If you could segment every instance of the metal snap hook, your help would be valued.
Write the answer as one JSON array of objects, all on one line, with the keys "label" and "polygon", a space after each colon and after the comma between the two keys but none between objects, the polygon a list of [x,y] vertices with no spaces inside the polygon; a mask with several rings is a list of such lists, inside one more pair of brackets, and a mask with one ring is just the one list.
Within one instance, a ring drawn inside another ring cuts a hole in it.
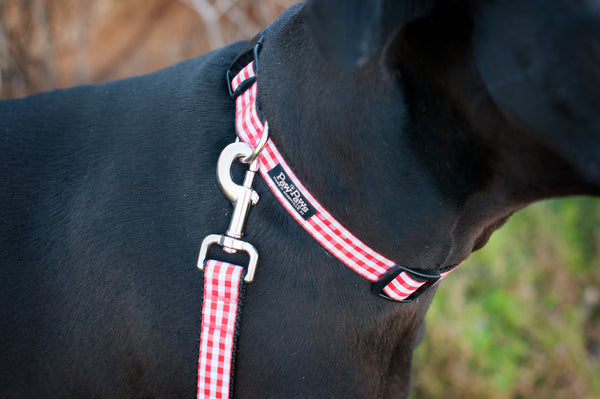
[{"label": "metal snap hook", "polygon": [[[206,237],[202,243],[197,266],[202,270],[208,249],[211,245],[216,244],[221,246],[225,252],[232,253],[239,251],[244,251],[248,253],[250,258],[247,273],[244,279],[247,283],[252,281],[258,259],[258,253],[254,246],[240,239],[243,235],[244,226],[251,205],[255,205],[259,201],[259,196],[252,188],[252,183],[259,166],[257,158],[265,146],[268,139],[268,123],[265,123],[263,133],[255,149],[248,144],[240,141],[229,144],[220,154],[217,164],[217,178],[220,188],[233,205],[233,210],[231,220],[225,235],[212,234]],[[249,165],[242,184],[240,185],[234,182],[231,176],[231,166],[236,160]]]},{"label": "metal snap hook", "polygon": [[[236,142],[228,145],[220,154],[217,165],[217,179],[220,187],[225,196],[235,205],[236,201],[243,197],[245,193],[249,191],[254,192],[251,187],[254,174],[258,168],[251,164],[245,176],[244,183],[240,185],[234,182],[231,176],[231,167],[234,161],[238,160],[243,161],[243,159],[252,155],[253,151],[252,147],[246,143],[242,142]],[[256,194],[252,202],[254,204],[259,200]],[[250,177],[247,173],[251,173]]]}]

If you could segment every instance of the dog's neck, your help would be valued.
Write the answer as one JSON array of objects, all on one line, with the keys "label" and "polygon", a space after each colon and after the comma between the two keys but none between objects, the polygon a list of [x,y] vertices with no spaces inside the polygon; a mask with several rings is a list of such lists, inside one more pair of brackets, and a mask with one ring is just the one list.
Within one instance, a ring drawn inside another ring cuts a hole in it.
[{"label": "dog's neck", "polygon": [[[393,73],[384,60],[374,57],[364,65],[351,69],[337,68],[322,58],[304,30],[300,16],[294,14],[268,33],[260,59],[259,82],[259,99],[263,114],[270,124],[273,138],[299,177],[318,200],[341,222],[362,240],[390,258],[413,267],[430,268],[458,263],[485,243],[493,231],[517,210],[536,200],[561,195],[586,193],[592,189],[582,184],[573,169],[532,138],[525,129],[506,121],[486,94],[481,82],[460,80],[473,65],[429,61],[400,40],[392,44],[403,57],[402,65]],[[276,39],[289,44],[285,48],[279,47]],[[440,65],[450,65],[444,70],[435,69]],[[442,50],[428,53],[444,55]],[[456,57],[467,61],[473,57]]]}]

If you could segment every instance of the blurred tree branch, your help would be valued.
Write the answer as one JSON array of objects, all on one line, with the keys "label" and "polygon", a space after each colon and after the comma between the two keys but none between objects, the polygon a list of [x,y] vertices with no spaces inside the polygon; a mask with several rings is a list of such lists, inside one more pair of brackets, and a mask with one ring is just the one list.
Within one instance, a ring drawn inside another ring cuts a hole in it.
[{"label": "blurred tree branch", "polygon": [[0,0],[0,98],[14,98],[45,90],[87,83],[93,83],[147,73],[220,47],[232,41],[251,38],[296,0],[148,0],[141,2],[134,0]]},{"label": "blurred tree branch", "polygon": [[209,46],[211,50],[224,46],[227,42],[223,33],[222,19],[226,18],[238,28],[244,37],[251,37],[261,30],[261,27],[250,18],[248,13],[241,9],[239,4],[239,0],[216,0],[211,3],[209,0],[181,0],[195,11],[202,20],[205,26],[208,38]]}]

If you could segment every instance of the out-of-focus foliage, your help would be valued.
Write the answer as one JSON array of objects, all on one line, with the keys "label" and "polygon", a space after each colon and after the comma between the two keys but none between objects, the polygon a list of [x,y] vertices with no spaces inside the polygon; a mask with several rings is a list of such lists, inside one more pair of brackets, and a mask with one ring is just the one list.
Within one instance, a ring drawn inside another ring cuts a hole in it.
[{"label": "out-of-focus foliage", "polygon": [[415,354],[413,398],[540,398],[600,398],[600,246],[600,200],[588,198],[574,198],[538,203],[517,214],[500,230],[494,234],[486,247],[476,253],[441,284],[427,317],[427,336]]},{"label": "out-of-focus foliage", "polygon": [[194,57],[233,41],[251,38],[285,9],[296,1],[290,0],[104,0],[0,0],[0,98],[14,98],[40,91],[86,83],[94,83],[151,72],[185,59]]}]

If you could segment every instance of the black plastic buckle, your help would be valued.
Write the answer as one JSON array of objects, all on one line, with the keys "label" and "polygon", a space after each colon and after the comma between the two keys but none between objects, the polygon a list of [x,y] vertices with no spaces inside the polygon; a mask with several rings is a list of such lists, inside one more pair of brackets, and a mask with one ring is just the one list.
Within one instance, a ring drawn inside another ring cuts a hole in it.
[{"label": "black plastic buckle", "polygon": [[[239,95],[245,91],[256,81],[256,77],[258,74],[259,63],[258,62],[258,57],[264,38],[261,33],[249,42],[235,59],[226,72],[227,87],[231,98],[235,100]],[[254,62],[254,67],[255,75],[252,77],[243,81],[234,92],[230,84],[235,77],[244,67],[251,62]],[[239,65],[242,61],[244,65]],[[251,53],[252,58],[248,57]]]},{"label": "black plastic buckle", "polygon": [[[412,301],[440,280],[441,276],[439,270],[426,270],[409,268],[398,264],[396,264],[385,273],[376,281],[371,284],[371,291],[375,294],[385,299],[397,302],[407,303]],[[387,285],[403,272],[406,272],[410,277],[426,281],[418,289],[405,299],[400,301],[391,298],[383,291]]]}]

